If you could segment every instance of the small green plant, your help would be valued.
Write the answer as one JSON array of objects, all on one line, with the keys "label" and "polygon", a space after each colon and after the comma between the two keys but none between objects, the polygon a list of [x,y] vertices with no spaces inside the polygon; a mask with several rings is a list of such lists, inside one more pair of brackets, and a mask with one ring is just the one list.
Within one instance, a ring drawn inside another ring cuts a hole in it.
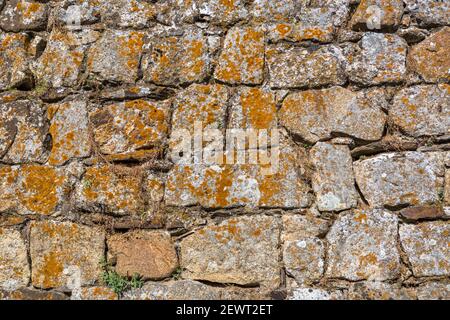
[{"label": "small green plant", "polygon": [[111,288],[116,294],[121,295],[125,291],[130,289],[134,289],[141,288],[144,283],[141,276],[135,273],[129,280],[128,277],[119,275],[107,261],[103,259],[100,262],[101,268],[102,266],[103,272],[101,278],[102,282],[107,286]]},{"label": "small green plant", "polygon": [[88,179],[84,179],[83,181],[83,185],[85,189],[89,189],[92,185],[92,181]]},{"label": "small green plant", "polygon": [[441,203],[445,202],[444,201],[445,196],[444,194],[444,190],[442,189],[440,189],[438,193],[438,198]]},{"label": "small green plant", "polygon": [[173,273],[172,272],[172,276],[173,280],[179,280],[181,277],[182,269],[181,267],[177,267]]}]

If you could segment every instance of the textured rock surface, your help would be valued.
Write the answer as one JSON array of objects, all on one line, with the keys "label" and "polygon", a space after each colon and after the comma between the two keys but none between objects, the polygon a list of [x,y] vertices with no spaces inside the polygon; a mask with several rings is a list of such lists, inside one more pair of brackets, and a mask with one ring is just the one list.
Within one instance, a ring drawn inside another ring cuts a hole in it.
[{"label": "textured rock surface", "polygon": [[358,185],[362,193],[371,206],[378,207],[382,206],[417,205],[433,203],[439,201],[439,191],[442,186],[442,179],[439,178],[443,169],[443,160],[438,156],[436,157],[431,154],[425,154],[417,152],[408,152],[404,153],[393,153],[385,154],[366,160],[358,161],[354,162],[355,177]]},{"label": "textured rock surface", "polygon": [[406,62],[407,44],[405,40],[398,36],[390,34],[370,33],[366,33],[363,37],[359,45],[361,47],[355,47],[355,50],[349,54],[349,65],[347,69],[351,81],[365,85],[374,85],[386,83],[397,83],[401,82],[405,79],[406,71]]},{"label": "textured rock surface", "polygon": [[270,86],[276,88],[287,88],[308,87],[312,88],[329,85],[341,85],[346,82],[345,69],[344,71],[345,59],[341,49],[333,45],[319,47],[315,50],[298,48],[270,47],[266,50],[266,57],[270,75]]},{"label": "textured rock surface", "polygon": [[0,288],[11,291],[28,285],[30,276],[30,269],[27,257],[27,251],[25,242],[19,231],[12,229],[0,228]]},{"label": "textured rock surface", "polygon": [[404,89],[395,96],[393,105],[390,111],[390,115],[395,124],[397,125],[408,134],[414,136],[440,135],[449,134],[450,128],[450,86],[446,84],[435,86],[417,86]]},{"label": "textured rock surface", "polygon": [[225,41],[224,48],[222,52],[214,75],[217,80],[227,83],[234,84],[260,84],[263,79],[264,55],[264,33],[260,30],[248,27],[244,28],[237,27],[228,31]]},{"label": "textured rock surface", "polygon": [[259,284],[270,287],[275,287],[279,284],[280,278],[278,267],[278,260],[277,249],[279,238],[278,228],[279,222],[276,218],[268,216],[244,216],[228,219],[217,225],[212,225],[201,229],[192,235],[182,240],[180,244],[180,251],[181,265],[185,270],[182,277],[198,280],[204,280],[222,283],[233,283],[241,285]]},{"label": "textured rock surface", "polygon": [[381,209],[375,209],[371,210],[356,210],[340,214],[328,233],[326,237],[329,244],[328,249],[328,266],[326,272],[326,276],[332,278],[343,278],[354,281],[360,280],[381,281],[398,278],[400,271],[400,257],[397,248],[397,217],[393,214]]},{"label": "textured rock surface", "polygon": [[448,81],[450,78],[449,70],[450,66],[450,55],[449,51],[450,35],[450,27],[446,27],[435,33],[422,42],[412,48],[409,53],[408,58],[408,62],[412,70],[419,74],[426,82]]},{"label": "textured rock surface", "polygon": [[447,276],[450,272],[450,255],[448,243],[450,231],[450,226],[445,222],[426,222],[416,225],[401,225],[399,231],[401,243],[408,257],[414,275],[419,277],[424,276]]},{"label": "textured rock surface", "polygon": [[158,279],[170,276],[178,265],[176,251],[168,233],[156,231],[135,231],[119,235],[113,235],[108,240],[109,253],[116,262],[115,269],[120,275],[131,276],[137,274],[146,279]]},{"label": "textured rock surface", "polygon": [[449,299],[450,152],[449,73],[450,0],[13,0],[0,0],[0,299],[91,300],[134,299],[221,299],[225,300],[306,299]]},{"label": "textured rock surface", "polygon": [[105,232],[99,229],[83,226],[68,222],[61,222],[41,221],[43,222],[32,222],[30,233],[30,252],[32,264],[32,285],[39,288],[46,288],[63,287],[67,286],[74,281],[80,281],[80,285],[85,285],[90,284],[97,279],[101,271],[99,263],[104,254],[105,246]]},{"label": "textured rock surface", "polygon": [[50,105],[47,110],[47,116],[51,123],[49,130],[52,137],[52,149],[48,161],[50,165],[60,165],[73,158],[80,158],[90,156],[91,147],[89,138],[88,123],[87,103],[81,99],[72,101],[64,103]]},{"label": "textured rock surface", "polygon": [[403,12],[403,0],[362,0],[359,4],[351,20],[351,25],[354,30],[367,30],[388,29],[392,29],[396,27],[400,24]]},{"label": "textured rock surface", "polygon": [[313,143],[319,140],[330,138],[333,133],[339,133],[352,136],[359,139],[366,140],[377,140],[381,138],[386,118],[385,114],[378,107],[384,105],[384,93],[377,90],[357,93],[341,87],[333,87],[329,89],[317,90],[309,90],[291,94],[285,99],[279,114],[281,124],[285,126],[291,132],[300,136],[304,139]]},{"label": "textured rock surface", "polygon": [[101,39],[92,46],[89,52],[87,60],[87,67],[91,75],[95,78],[101,81],[124,82],[134,82],[138,76],[138,69],[143,49],[145,33],[138,31],[123,31],[119,30],[111,31],[107,30],[102,36]]},{"label": "textured rock surface", "polygon": [[311,161],[316,169],[312,179],[312,185],[317,198],[317,206],[320,211],[339,211],[351,208],[355,206],[358,198],[356,190],[354,186],[354,181],[350,151],[347,146],[340,146],[319,142],[311,149]]}]

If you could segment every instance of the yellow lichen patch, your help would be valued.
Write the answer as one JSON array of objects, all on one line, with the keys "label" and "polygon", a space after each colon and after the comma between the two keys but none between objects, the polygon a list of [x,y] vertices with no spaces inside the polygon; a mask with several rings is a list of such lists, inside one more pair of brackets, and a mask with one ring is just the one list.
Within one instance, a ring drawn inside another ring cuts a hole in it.
[{"label": "yellow lichen patch", "polygon": [[131,69],[137,69],[144,42],[144,34],[141,32],[132,31],[126,36],[120,36],[118,40],[119,55],[125,58],[127,66]]},{"label": "yellow lichen patch", "polygon": [[19,200],[22,205],[28,210],[33,213],[48,215],[53,213],[60,201],[63,192],[61,189],[65,182],[66,178],[55,169],[47,166],[31,165],[26,165],[21,168],[21,178]]},{"label": "yellow lichen patch", "polygon": [[116,174],[111,166],[102,166],[100,167],[91,167],[87,169],[79,188],[79,192],[86,204],[100,204],[109,212],[121,214],[132,214],[142,210],[143,202],[141,191],[141,177],[129,174]]},{"label": "yellow lichen patch", "polygon": [[251,88],[251,89],[244,91],[241,96],[241,103],[243,116],[243,120],[241,126],[243,128],[268,129],[276,126],[276,106],[273,95],[269,92],[265,92],[258,88]]},{"label": "yellow lichen patch", "polygon": [[56,252],[50,252],[44,256],[44,264],[41,270],[41,273],[37,275],[37,276],[44,287],[52,287],[57,285],[56,279],[60,278],[64,268],[61,261]]},{"label": "yellow lichen patch", "polygon": [[264,63],[264,33],[259,30],[248,27],[246,28],[233,28],[228,33],[225,41],[225,45],[220,56],[218,65],[215,72],[215,78],[223,82],[232,83],[257,84],[262,83]]}]

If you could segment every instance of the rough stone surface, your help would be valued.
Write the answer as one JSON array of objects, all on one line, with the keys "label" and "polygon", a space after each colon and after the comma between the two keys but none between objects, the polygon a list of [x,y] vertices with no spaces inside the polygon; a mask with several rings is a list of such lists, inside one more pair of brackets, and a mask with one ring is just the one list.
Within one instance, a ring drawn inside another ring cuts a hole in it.
[{"label": "rough stone surface", "polygon": [[403,153],[392,153],[384,154],[365,160],[360,160],[353,163],[356,181],[362,193],[371,206],[378,207],[383,206],[418,205],[434,203],[439,202],[439,191],[442,186],[442,178],[438,178],[443,170],[443,162],[440,157],[436,157],[430,154],[415,152],[407,152]]},{"label": "rough stone surface", "polygon": [[371,141],[380,139],[383,133],[386,117],[379,106],[384,104],[385,97],[382,91],[354,92],[342,87],[333,87],[329,89],[317,90],[309,90],[291,94],[285,99],[279,113],[280,123],[293,133],[302,137],[303,139],[313,143],[323,139],[329,139],[333,133],[339,133],[352,136],[359,139]]},{"label": "rough stone surface", "polygon": [[448,276],[450,272],[450,262],[449,241],[450,227],[448,223],[440,221],[434,222],[426,222],[415,225],[409,225],[407,224],[401,225],[399,231],[401,244],[407,255],[412,268],[413,273],[416,277],[437,276]]},{"label": "rough stone surface", "polygon": [[223,300],[308,299],[449,299],[450,150],[449,65],[450,0],[0,0],[0,299],[90,300],[141,299],[216,299]]},{"label": "rough stone surface", "polygon": [[214,75],[216,79],[222,82],[233,84],[260,84],[263,80],[264,56],[264,33],[260,30],[249,27],[244,28],[236,27],[229,30],[225,39],[224,48],[221,53]]},{"label": "rough stone surface", "polygon": [[44,51],[40,57],[32,65],[32,70],[39,84],[42,88],[53,87],[57,88],[75,86],[79,84],[81,73],[81,69],[85,58],[87,46],[99,38],[99,33],[95,31],[87,30],[78,33],[55,29],[50,35]]},{"label": "rough stone surface", "polygon": [[51,124],[49,129],[52,139],[52,149],[48,161],[50,165],[61,165],[73,158],[82,158],[90,155],[91,147],[89,137],[87,103],[83,99],[50,105],[47,110],[47,116]]},{"label": "rough stone surface", "polygon": [[28,30],[42,30],[46,27],[48,15],[48,5],[42,2],[23,0],[10,0],[12,1],[7,1],[0,15],[0,27],[2,30],[16,32]]},{"label": "rough stone surface", "polygon": [[367,281],[367,282],[356,283],[351,286],[348,294],[348,298],[354,300],[415,300],[415,296],[414,289],[405,288],[398,284],[390,284],[388,283]]},{"label": "rough stone surface", "polygon": [[0,288],[2,289],[11,291],[28,285],[30,276],[30,269],[27,257],[27,251],[26,244],[19,231],[12,229],[4,228],[0,228]]},{"label": "rough stone surface", "polygon": [[151,52],[143,59],[144,80],[161,85],[177,85],[203,81],[209,73],[210,67],[210,57],[208,40],[201,33],[195,32],[190,32],[182,37],[174,36],[169,36],[160,38],[156,37],[150,41]]},{"label": "rough stone surface", "polygon": [[101,229],[84,226],[68,222],[40,221],[42,222],[32,222],[30,233],[30,252],[32,264],[32,285],[39,288],[44,288],[67,287],[74,281],[80,281],[80,285],[86,285],[95,281],[100,275],[101,271],[99,262],[104,255],[105,245],[105,233]]},{"label": "rough stone surface", "polygon": [[93,78],[104,81],[132,83],[137,79],[139,66],[143,50],[145,33],[138,31],[108,30],[102,36],[89,50],[87,61],[87,68]]},{"label": "rough stone surface", "polygon": [[343,300],[345,296],[341,291],[335,290],[330,291],[316,288],[308,287],[299,287],[301,288],[296,288],[292,290],[288,296],[287,300]]},{"label": "rough stone surface", "polygon": [[404,0],[407,9],[411,12],[413,16],[417,18],[421,26],[449,25],[450,16],[450,2],[447,0]]},{"label": "rough stone surface", "polygon": [[0,111],[0,158],[7,163],[13,163],[40,162],[44,160],[46,155],[45,150],[46,135],[45,110],[38,102],[27,100],[21,100],[2,104]]},{"label": "rough stone surface", "polygon": [[398,224],[396,215],[382,209],[374,209],[370,210],[355,210],[340,214],[338,218],[334,223],[326,237],[329,245],[327,255],[329,260],[325,275],[330,278],[342,278],[354,281],[360,280],[381,281],[395,279],[399,276],[400,268],[400,256],[397,250],[397,230]]},{"label": "rough stone surface", "polygon": [[317,206],[320,211],[339,211],[351,208],[356,206],[358,197],[354,184],[354,179],[352,167],[352,161],[350,151],[347,146],[332,145],[328,143],[319,142],[311,149],[311,161],[316,169],[312,179],[312,185],[317,198]]},{"label": "rough stone surface", "polygon": [[143,207],[144,203],[141,194],[140,181],[140,177],[130,174],[121,175],[113,171],[111,167],[106,165],[87,168],[85,173],[81,182],[76,187],[77,207],[86,210],[94,210],[106,213],[121,215],[137,214],[143,211]]},{"label": "rough stone surface", "polygon": [[0,90],[3,90],[16,87],[26,83],[29,81],[29,74],[28,70],[29,58],[26,48],[28,38],[25,34],[19,33],[0,33],[0,46],[2,50],[0,52],[0,61],[1,65],[9,65],[9,68],[2,68],[0,71]]},{"label": "rough stone surface", "polygon": [[346,82],[345,67],[345,58],[341,49],[333,45],[319,47],[317,50],[297,48],[269,47],[266,51],[266,57],[270,75],[270,86],[274,88],[302,88],[307,87],[311,88],[329,85],[342,85]]},{"label": "rough stone surface", "polygon": [[386,29],[391,30],[395,28],[400,24],[404,8],[402,0],[362,0],[357,7],[356,11],[353,15],[350,23],[353,29],[358,31],[361,30],[373,30]]},{"label": "rough stone surface", "polygon": [[115,155],[119,154],[124,157],[137,153],[141,150],[157,147],[164,143],[168,133],[168,120],[170,105],[165,102],[157,102],[139,99],[102,106],[97,107],[92,110],[88,116],[93,128],[93,138],[101,153],[109,155]]},{"label": "rough stone surface", "polygon": [[245,216],[228,219],[216,225],[206,226],[180,242],[181,264],[184,270],[183,277],[198,280],[203,280],[222,283],[233,283],[241,285],[259,284],[269,287],[275,287],[279,284],[280,278],[278,260],[279,222],[276,218],[268,216]]},{"label": "rough stone surface", "polygon": [[159,279],[167,277],[171,275],[178,265],[176,251],[168,233],[157,231],[134,231],[123,234],[110,236],[108,240],[109,255],[116,261],[115,270],[120,274],[126,276],[132,276],[137,273],[145,279]]},{"label": "rough stone surface", "polygon": [[350,80],[359,84],[368,85],[375,85],[387,83],[398,83],[404,81],[406,74],[406,63],[407,45],[406,41],[398,36],[390,34],[370,33],[365,33],[358,46],[355,46],[355,50],[348,54],[348,65],[347,70]]},{"label": "rough stone surface", "polygon": [[419,136],[444,135],[450,133],[450,86],[445,83],[440,85],[414,86],[401,91],[395,96],[393,106],[389,111],[390,117],[396,125],[409,135],[418,137]]},{"label": "rough stone surface", "polygon": [[411,48],[408,55],[408,63],[411,69],[418,74],[427,82],[449,81],[450,77],[449,68],[450,70],[450,55],[449,51],[450,35],[450,27],[446,27],[441,30],[433,34],[422,42]]}]

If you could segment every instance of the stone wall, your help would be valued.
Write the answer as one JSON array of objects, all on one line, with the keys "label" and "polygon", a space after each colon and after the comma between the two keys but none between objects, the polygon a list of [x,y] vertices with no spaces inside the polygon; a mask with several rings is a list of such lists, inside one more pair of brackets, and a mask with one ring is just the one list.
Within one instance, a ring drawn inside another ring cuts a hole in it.
[{"label": "stone wall", "polygon": [[[0,0],[0,298],[5,299],[450,299],[450,125],[450,0],[133,0]],[[174,163],[169,156],[176,129],[192,130],[196,120],[223,131],[231,128],[280,129],[280,149],[280,168],[272,175],[259,175],[260,164],[210,166]]]}]

